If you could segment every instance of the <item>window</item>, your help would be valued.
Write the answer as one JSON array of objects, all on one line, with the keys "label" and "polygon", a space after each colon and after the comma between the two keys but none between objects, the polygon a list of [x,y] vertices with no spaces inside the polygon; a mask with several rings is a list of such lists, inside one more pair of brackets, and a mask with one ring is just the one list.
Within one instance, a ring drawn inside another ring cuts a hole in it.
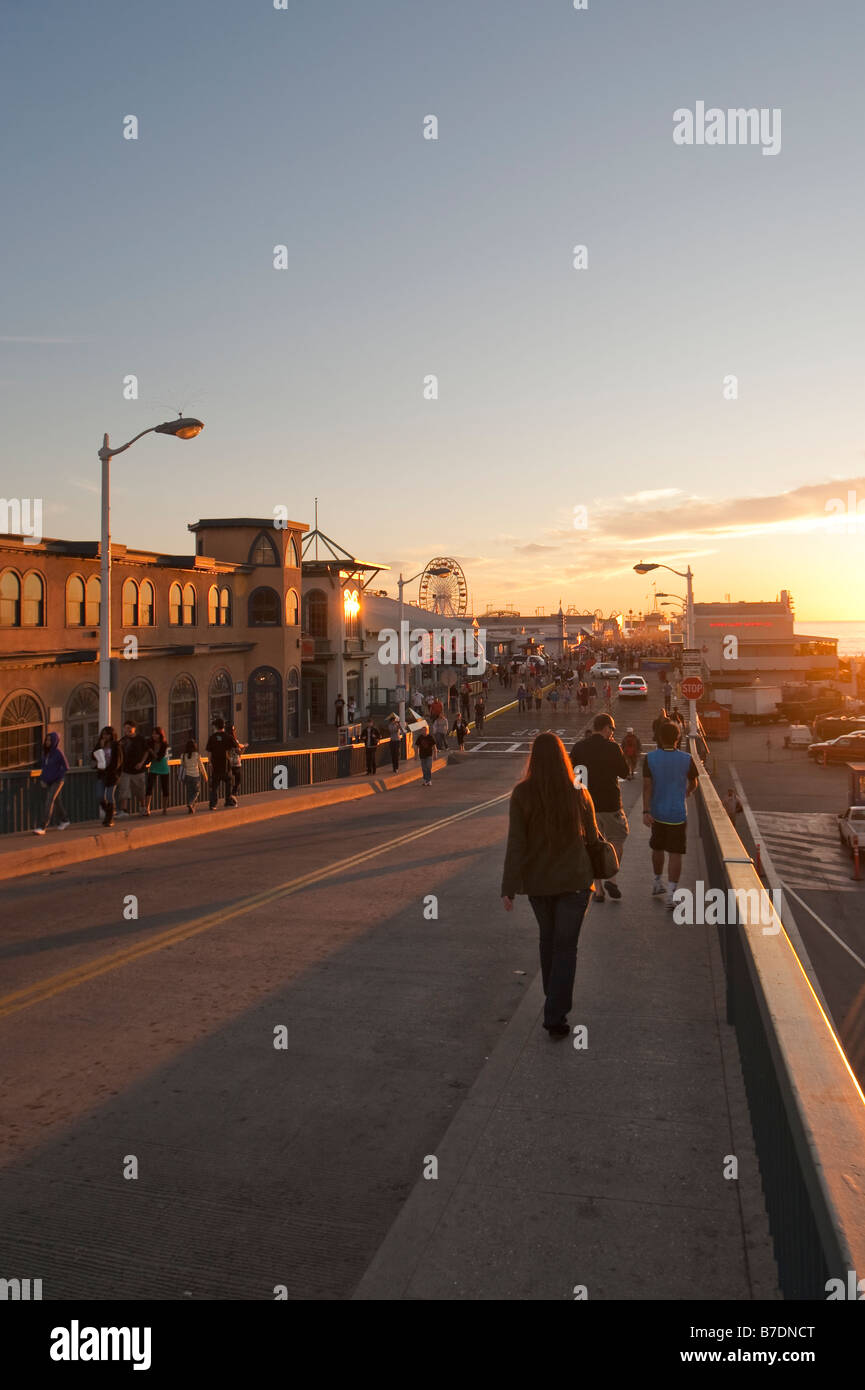
[{"label": "window", "polygon": [[138,733],[148,738],[152,732],[156,722],[156,706],[154,692],[148,681],[140,678],[132,682],[125,693],[122,704],[122,724],[131,719],[136,725]]},{"label": "window", "polygon": [[306,612],[306,621],[304,629],[308,635],[315,637],[326,638],[328,629],[327,598],[326,594],[320,590],[313,590],[305,596],[304,601]]},{"label": "window", "polygon": [[232,597],[230,589],[226,587],[222,587],[219,592],[220,625],[229,627],[232,623]]},{"label": "window", "polygon": [[91,576],[86,583],[85,621],[85,625],[92,627],[99,627],[101,614],[101,579],[96,576]]},{"label": "window", "polygon": [[251,549],[249,563],[255,566],[275,566],[279,564],[279,558],[273,541],[263,531],[255,540]]},{"label": "window", "polygon": [[224,671],[218,671],[211,679],[209,691],[209,720],[211,725],[215,717],[220,716],[224,719],[227,728],[233,723],[233,689],[230,674]]},{"label": "window", "polygon": [[122,626],[125,628],[138,626],[139,616],[139,595],[138,586],[134,579],[128,578],[122,584]]},{"label": "window", "polygon": [[197,621],[196,614],[196,595],[195,590],[192,584],[188,583],[183,587],[182,604],[182,622],[184,626],[195,626]]},{"label": "window", "polygon": [[286,558],[286,566],[294,568],[300,568],[300,562],[296,543],[294,537],[291,536]]},{"label": "window", "polygon": [[281,599],[275,590],[268,588],[259,588],[254,591],[250,597],[249,604],[249,626],[280,625]]},{"label": "window", "polygon": [[22,611],[22,626],[43,626],[45,622],[45,584],[41,575],[34,571],[25,576],[23,584]]},{"label": "window", "polygon": [[0,627],[18,627],[21,623],[21,584],[18,574],[8,569],[0,579]]},{"label": "window", "polygon": [[231,625],[231,591],[226,587],[211,586],[208,592],[208,624],[212,626],[216,625],[227,626]]},{"label": "window", "polygon": [[9,698],[0,717],[0,769],[24,768],[40,763],[44,734],[44,723],[42,711],[36,699],[27,692],[18,692]]},{"label": "window", "polygon": [[251,742],[273,742],[281,739],[280,678],[272,668],[259,668],[250,675],[248,684],[249,704],[249,732]]},{"label": "window", "polygon": [[182,620],[182,595],[181,586],[177,583],[172,583],[169,592],[169,623],[172,625],[180,625]]},{"label": "window", "polygon": [[219,616],[219,592],[216,586],[211,586],[208,591],[208,624],[212,626],[218,624]]},{"label": "window", "polygon": [[190,677],[183,675],[176,679],[170,693],[169,704],[169,743],[173,753],[179,756],[183,751],[188,740],[197,738],[197,696],[195,684]]},{"label": "window", "polygon": [[99,726],[98,718],[99,706],[98,690],[95,686],[83,685],[75,690],[69,700],[66,716],[65,753],[71,766],[92,766],[90,756],[98,738]]},{"label": "window", "polygon": [[155,626],[155,592],[151,581],[146,580],[141,583],[139,591],[139,625],[150,627]]},{"label": "window", "polygon": [[297,668],[292,668],[289,673],[287,681],[286,707],[287,725],[287,733],[289,738],[297,738],[299,734],[299,673]]},{"label": "window", "polygon": [[84,582],[78,575],[73,575],[67,580],[66,589],[66,626],[85,626],[85,589]]},{"label": "window", "polygon": [[295,626],[299,624],[300,618],[300,608],[298,596],[294,589],[290,589],[286,595],[286,624],[290,626]]}]

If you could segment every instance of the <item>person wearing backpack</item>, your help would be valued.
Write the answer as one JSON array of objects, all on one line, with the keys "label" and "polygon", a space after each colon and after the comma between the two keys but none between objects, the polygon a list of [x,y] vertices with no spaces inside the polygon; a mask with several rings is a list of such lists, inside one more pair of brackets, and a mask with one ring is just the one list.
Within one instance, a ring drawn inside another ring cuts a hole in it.
[{"label": "person wearing backpack", "polygon": [[40,784],[45,793],[41,825],[34,828],[34,834],[44,835],[50,827],[55,808],[59,817],[58,829],[67,829],[70,823],[62,797],[62,793],[68,766],[68,762],[60,747],[59,735],[54,731],[47,735],[43,743]]},{"label": "person wearing backpack", "polygon": [[633,779],[642,749],[641,741],[634,731],[633,727],[629,726],[622,742],[622,751],[630,769],[627,780]]},{"label": "person wearing backpack", "polygon": [[242,755],[245,750],[238,740],[236,726],[230,725],[230,737],[234,739],[235,746],[229,749],[227,761],[232,780],[232,794],[234,798],[238,798],[241,786]]}]

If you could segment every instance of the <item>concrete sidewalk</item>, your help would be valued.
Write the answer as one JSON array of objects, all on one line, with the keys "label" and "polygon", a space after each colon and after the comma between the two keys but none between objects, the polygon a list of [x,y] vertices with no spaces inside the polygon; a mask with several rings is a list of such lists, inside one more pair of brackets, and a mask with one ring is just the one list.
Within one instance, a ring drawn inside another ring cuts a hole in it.
[{"label": "concrete sidewalk", "polygon": [[[138,815],[118,820],[107,830],[97,821],[63,831],[53,829],[40,839],[27,832],[6,836],[0,844],[0,881],[53,870],[84,861],[184,839],[286,815],[389,792],[421,780],[420,761],[412,757],[396,774],[381,767],[374,777],[361,774],[308,786],[242,796],[236,808],[226,808],[221,804],[211,813],[205,800],[199,803],[195,815],[190,816],[185,807],[172,807],[165,817],[160,812],[147,817]],[[441,772],[447,764],[447,756],[439,756],[433,763],[433,773]]]},{"label": "concrete sidewalk", "polygon": [[[361,1300],[776,1299],[780,1297],[734,1031],[725,1023],[723,970],[714,927],[677,926],[662,900],[650,898],[649,832],[641,823],[638,782],[622,787],[631,827],[619,877],[624,900],[590,905],[581,936],[572,1026],[586,1025],[587,1047],[577,1050],[572,1037],[556,1043],[541,1029],[542,993],[538,976],[437,1148],[438,1178],[420,1178],[353,1296]],[[682,887],[705,877],[694,814]],[[723,1177],[730,1154],[738,1159],[738,1180]],[[531,910],[523,897],[516,906],[530,931]]]}]

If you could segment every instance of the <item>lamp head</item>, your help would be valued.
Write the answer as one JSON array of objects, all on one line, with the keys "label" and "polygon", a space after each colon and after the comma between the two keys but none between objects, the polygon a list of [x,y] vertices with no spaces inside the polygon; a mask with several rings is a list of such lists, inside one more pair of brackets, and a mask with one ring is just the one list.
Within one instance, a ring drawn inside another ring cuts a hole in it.
[{"label": "lamp head", "polygon": [[184,439],[189,439],[198,435],[204,427],[202,422],[196,418],[179,416],[177,419],[163,423],[154,428],[154,432],[170,435]]},{"label": "lamp head", "polygon": [[645,574],[659,567],[658,563],[648,563],[642,562],[634,565],[634,571],[640,574]]}]

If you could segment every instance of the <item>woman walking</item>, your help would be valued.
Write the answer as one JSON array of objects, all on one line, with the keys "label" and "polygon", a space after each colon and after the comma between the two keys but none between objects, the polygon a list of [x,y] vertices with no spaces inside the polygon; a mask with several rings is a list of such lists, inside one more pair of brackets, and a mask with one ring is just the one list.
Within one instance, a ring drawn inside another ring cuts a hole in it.
[{"label": "woman walking", "polygon": [[70,823],[63,800],[62,793],[68,766],[68,762],[59,745],[59,735],[55,732],[50,732],[43,742],[40,784],[45,792],[41,824],[34,828],[34,834],[44,835],[50,827],[53,814],[56,808],[59,818],[58,829],[67,829]]},{"label": "woman walking", "polygon": [[157,725],[148,741],[151,756],[147,771],[146,794],[144,816],[150,816],[154,790],[158,782],[162,803],[162,813],[167,814],[170,795],[168,755],[168,747],[164,730]]},{"label": "woman walking", "polygon": [[468,733],[468,723],[460,712],[454,722],[453,731],[456,735],[458,743],[458,749],[462,753],[465,740]]},{"label": "woman walking", "polygon": [[188,739],[180,763],[180,775],[185,794],[185,800],[189,814],[195,814],[195,806],[200,797],[202,782],[207,780],[206,771],[199,752],[196,740]]},{"label": "woman walking", "polygon": [[[245,746],[240,744],[235,725],[230,725],[230,734],[237,746],[229,748],[227,761],[228,769],[232,779],[232,795],[235,799],[239,796],[241,784],[242,764],[242,755],[245,750]],[[354,722],[352,715],[348,722]]]},{"label": "woman walking", "polygon": [[114,820],[116,791],[123,765],[122,749],[113,727],[107,725],[101,730],[97,744],[90,756],[96,767],[100,814],[105,828],[110,828]]},{"label": "woman walking", "polygon": [[587,847],[599,840],[593,803],[586,789],[574,786],[574,772],[563,744],[557,736],[547,731],[534,738],[526,776],[515,787],[510,800],[509,832],[501,889],[504,910],[511,912],[516,894],[527,894],[539,927],[540,960],[545,998],[543,1025],[553,1039],[569,1035],[567,1016],[572,1007],[578,941],[594,878],[593,867]]},{"label": "woman walking", "polygon": [[431,731],[436,743],[437,749],[442,752],[447,751],[448,725],[447,719],[443,713],[434,720]]}]

